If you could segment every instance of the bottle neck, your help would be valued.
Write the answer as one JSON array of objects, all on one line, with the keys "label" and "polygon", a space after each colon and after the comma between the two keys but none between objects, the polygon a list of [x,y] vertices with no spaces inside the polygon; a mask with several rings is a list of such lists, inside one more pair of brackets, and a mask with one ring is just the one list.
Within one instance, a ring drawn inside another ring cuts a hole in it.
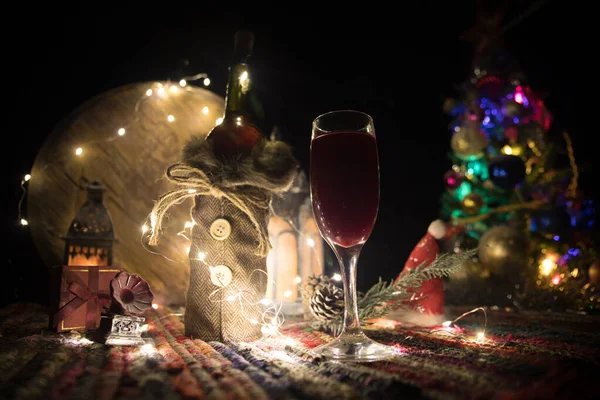
[{"label": "bottle neck", "polygon": [[251,86],[250,73],[247,62],[241,62],[231,65],[229,72],[228,84],[226,92],[226,104],[225,108],[224,119],[241,116],[248,117],[248,99]]}]

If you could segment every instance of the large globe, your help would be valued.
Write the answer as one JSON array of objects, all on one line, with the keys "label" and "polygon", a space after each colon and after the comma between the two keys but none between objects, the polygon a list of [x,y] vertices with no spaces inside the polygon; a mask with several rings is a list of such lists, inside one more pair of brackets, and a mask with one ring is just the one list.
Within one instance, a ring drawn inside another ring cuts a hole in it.
[{"label": "large globe", "polygon": [[155,200],[172,186],[163,178],[167,166],[178,161],[183,145],[194,135],[206,135],[215,125],[217,119],[222,116],[224,105],[223,98],[205,89],[188,85],[184,87],[167,82],[151,82],[126,85],[103,93],[82,104],[63,120],[48,136],[36,157],[28,184],[27,212],[33,240],[42,258],[48,267],[62,264],[65,243],[62,238],[67,232],[70,223],[85,200],[85,182],[100,180],[106,188],[104,203],[112,218],[117,240],[114,246],[113,264],[122,266],[126,271],[138,274],[149,282],[159,305],[183,304],[189,277],[188,250],[190,243],[186,237],[186,222],[190,221],[191,202],[171,209],[159,246],[150,249],[142,231]]}]

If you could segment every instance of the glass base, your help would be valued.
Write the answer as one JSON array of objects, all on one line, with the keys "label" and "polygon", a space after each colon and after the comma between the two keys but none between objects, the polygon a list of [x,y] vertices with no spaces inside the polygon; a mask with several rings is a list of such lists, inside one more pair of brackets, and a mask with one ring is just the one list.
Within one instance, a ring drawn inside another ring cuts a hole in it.
[{"label": "glass base", "polygon": [[327,359],[333,361],[362,362],[371,362],[389,359],[398,354],[395,348],[377,342],[369,338],[362,332],[353,334],[349,333],[343,333],[331,342],[317,347],[313,349],[314,352],[323,356]]}]

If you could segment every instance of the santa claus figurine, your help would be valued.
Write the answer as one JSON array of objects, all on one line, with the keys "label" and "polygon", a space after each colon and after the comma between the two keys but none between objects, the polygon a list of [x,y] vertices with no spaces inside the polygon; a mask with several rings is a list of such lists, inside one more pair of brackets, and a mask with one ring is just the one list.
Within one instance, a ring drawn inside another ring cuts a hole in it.
[{"label": "santa claus figurine", "polygon": [[[412,323],[425,326],[430,326],[438,324],[444,320],[443,316],[444,312],[444,302],[443,283],[441,278],[432,278],[422,283],[420,287],[410,289],[409,291],[415,295],[415,300],[409,302],[413,312],[402,309],[394,310],[388,317],[393,318],[402,322]],[[403,269],[396,280],[396,282],[405,274],[411,270],[421,265],[429,265],[434,261],[440,252],[440,244],[447,234],[447,227],[445,222],[439,219],[432,222],[429,226],[427,232],[423,238],[419,241],[410,254]]]}]

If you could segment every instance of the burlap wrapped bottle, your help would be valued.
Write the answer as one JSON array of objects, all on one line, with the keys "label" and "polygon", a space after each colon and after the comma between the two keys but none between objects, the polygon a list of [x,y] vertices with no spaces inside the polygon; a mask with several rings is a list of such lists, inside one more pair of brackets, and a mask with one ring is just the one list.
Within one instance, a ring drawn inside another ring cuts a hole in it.
[{"label": "burlap wrapped bottle", "polygon": [[190,253],[190,285],[187,294],[184,320],[186,335],[208,341],[251,341],[259,338],[261,334],[262,299],[265,295],[267,284],[266,257],[271,247],[268,238],[267,226],[271,213],[271,197],[288,189],[292,182],[298,166],[288,145],[282,141],[262,139],[252,151],[251,155],[245,159],[227,160],[214,155],[211,142],[200,138],[193,138],[183,150],[182,161],[168,168],[166,178],[179,187],[162,196],[156,203],[151,214],[151,228],[150,245],[157,245],[163,219],[171,206],[181,203],[185,198],[194,197],[194,205],[191,212],[194,223]]},{"label": "burlap wrapped bottle", "polygon": [[[249,218],[228,200],[211,196],[197,196],[192,211],[192,218],[195,224],[192,231],[192,245],[190,253],[190,284],[186,299],[185,330],[187,335],[200,337],[206,340],[232,340],[237,341],[254,340],[261,335],[261,324],[249,322],[254,320],[259,321],[262,308],[260,301],[266,291],[267,279],[265,257],[255,254],[256,240],[256,231]],[[230,227],[230,234],[223,240],[213,237],[218,226],[212,225],[225,221]],[[268,218],[268,210],[253,206],[252,211],[263,225]],[[218,290],[221,286],[229,281],[228,271],[223,278],[215,277],[215,273],[222,272],[224,268],[230,269],[232,283]],[[202,262],[197,255],[201,252],[206,255]],[[236,296],[244,296],[243,300]],[[229,285],[235,285],[228,290]]]}]

